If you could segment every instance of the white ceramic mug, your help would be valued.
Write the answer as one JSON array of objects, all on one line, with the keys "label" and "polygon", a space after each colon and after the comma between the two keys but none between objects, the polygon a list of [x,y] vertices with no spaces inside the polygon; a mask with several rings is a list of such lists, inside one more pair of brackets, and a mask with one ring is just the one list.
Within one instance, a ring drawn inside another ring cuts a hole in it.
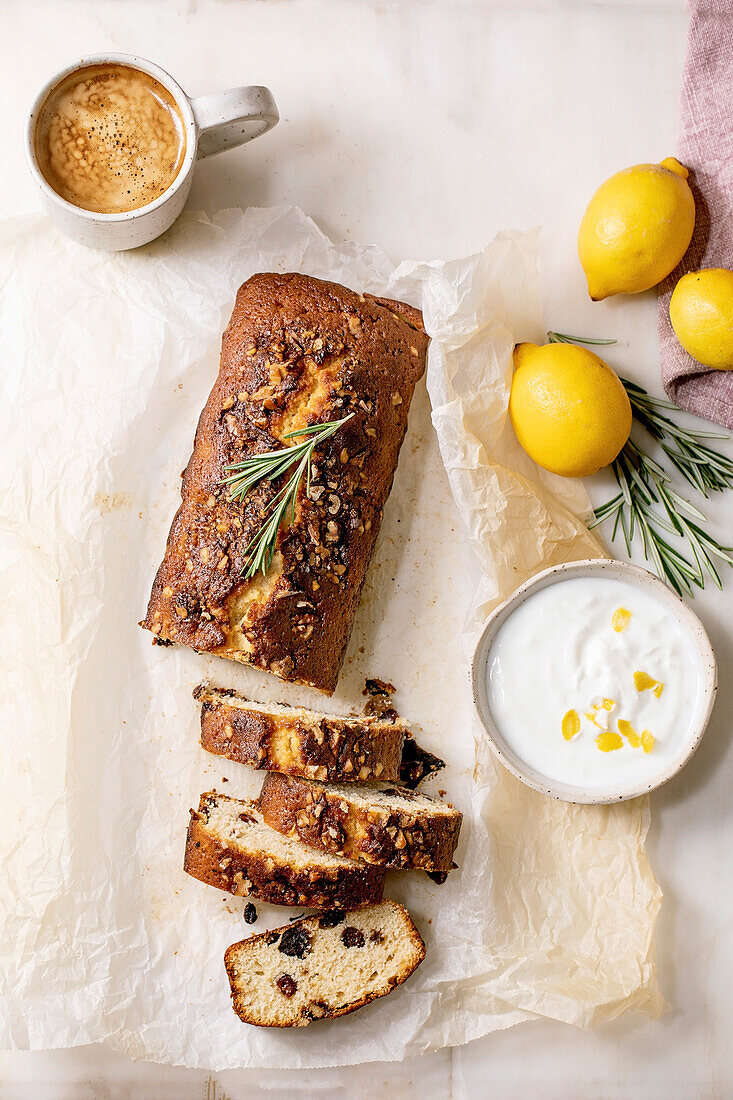
[{"label": "white ceramic mug", "polygon": [[[279,115],[273,96],[267,88],[256,86],[234,88],[228,91],[191,99],[168,73],[153,63],[137,56],[109,53],[84,57],[55,74],[40,91],[31,108],[26,122],[25,145],[31,172],[40,191],[45,208],[58,228],[75,241],[94,248],[114,251],[133,248],[149,242],[167,230],[181,212],[190,191],[196,159],[206,157],[243,144],[259,136],[276,125]],[[37,163],[34,145],[34,133],[37,117],[49,93],[67,76],[87,66],[112,63],[128,66],[149,74],[171,93],[180,111],[186,133],[186,152],[180,171],[168,189],[151,203],[134,210],[118,213],[96,213],[76,206],[60,197],[44,178]]]}]

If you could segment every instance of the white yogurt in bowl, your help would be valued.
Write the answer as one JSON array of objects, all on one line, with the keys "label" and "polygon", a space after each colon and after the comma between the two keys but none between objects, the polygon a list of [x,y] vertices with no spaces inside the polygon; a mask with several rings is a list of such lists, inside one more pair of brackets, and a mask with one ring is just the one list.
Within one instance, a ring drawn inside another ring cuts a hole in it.
[{"label": "white yogurt in bowl", "polygon": [[716,664],[711,645],[699,619],[667,586],[646,571],[620,562],[588,561],[554,568],[534,578],[493,614],[478,645],[472,667],[474,699],[494,751],[519,778],[543,792],[575,802],[607,802],[632,797],[658,786],[677,772],[693,752],[707,724],[716,689]]}]

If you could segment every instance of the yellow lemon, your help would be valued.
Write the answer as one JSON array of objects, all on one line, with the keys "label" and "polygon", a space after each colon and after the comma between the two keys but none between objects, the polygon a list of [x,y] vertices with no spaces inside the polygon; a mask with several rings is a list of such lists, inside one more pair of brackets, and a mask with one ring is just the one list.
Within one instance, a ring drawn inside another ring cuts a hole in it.
[{"label": "yellow lemon", "polygon": [[696,360],[707,367],[724,370],[733,370],[733,272],[727,269],[711,268],[685,274],[676,285],[670,301],[670,318],[676,336],[683,348]]},{"label": "yellow lemon", "polygon": [[628,439],[633,415],[628,397],[618,377],[604,361],[586,348],[557,342],[541,346],[522,342],[514,350],[514,372],[509,401],[509,412],[512,425],[522,447],[540,466],[554,473],[569,477],[589,476],[614,460]]},{"label": "yellow lemon", "polygon": [[690,243],[695,223],[695,203],[687,180],[688,170],[672,157],[657,164],[642,164],[624,170],[610,177],[594,194],[581,222],[578,239],[578,253],[587,279],[589,295],[595,301],[616,294],[630,294],[644,291],[658,284],[678,265]]}]

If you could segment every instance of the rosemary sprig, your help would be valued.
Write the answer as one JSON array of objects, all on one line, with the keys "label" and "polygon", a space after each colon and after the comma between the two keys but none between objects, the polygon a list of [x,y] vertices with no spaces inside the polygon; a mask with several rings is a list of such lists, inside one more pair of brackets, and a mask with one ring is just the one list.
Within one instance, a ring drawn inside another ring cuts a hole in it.
[{"label": "rosemary sprig", "polygon": [[[614,520],[611,537],[614,541],[620,529],[629,555],[635,535],[639,534],[645,559],[680,594],[694,595],[694,587],[703,588],[708,577],[721,588],[720,562],[733,566],[733,548],[722,546],[699,525],[707,520],[703,513],[673,488],[670,474],[636,442],[630,439],[612,465],[620,493],[596,509],[592,528],[608,520]],[[620,378],[631,403],[634,419],[655,440],[673,468],[704,497],[733,486],[733,461],[702,441],[728,438],[719,432],[695,431],[681,427],[666,413],[678,409],[672,403],[652,396],[636,383]],[[548,341],[593,346],[615,344],[614,340],[593,339],[548,332]],[[691,553],[688,557],[670,538],[685,541]]]},{"label": "rosemary sprig", "polygon": [[629,397],[635,418],[651,436],[658,440],[664,453],[685,479],[707,497],[709,491],[720,491],[733,486],[733,461],[700,441],[717,439],[722,441],[728,437],[720,432],[691,431],[678,425],[661,411],[678,409],[672,403],[649,395],[644,389],[626,379],[621,379]]},{"label": "rosemary sprig", "polygon": [[225,469],[229,475],[221,480],[220,484],[229,486],[230,499],[243,501],[253,487],[265,479],[273,483],[295,465],[295,470],[266,507],[262,524],[245,550],[244,578],[249,579],[259,572],[266,576],[274,557],[278,532],[290,508],[290,522],[294,520],[297,494],[304,474],[307,480],[307,492],[310,492],[311,460],[316,446],[335,434],[337,430],[356,414],[351,413],[339,420],[312,425],[284,434],[283,439],[302,437],[301,441],[279,450],[253,455],[240,462],[227,465]]},{"label": "rosemary sprig", "polygon": [[547,335],[549,343],[564,343],[577,345],[600,346],[612,345],[618,342],[614,339],[606,339],[579,337],[552,331],[548,331]]}]

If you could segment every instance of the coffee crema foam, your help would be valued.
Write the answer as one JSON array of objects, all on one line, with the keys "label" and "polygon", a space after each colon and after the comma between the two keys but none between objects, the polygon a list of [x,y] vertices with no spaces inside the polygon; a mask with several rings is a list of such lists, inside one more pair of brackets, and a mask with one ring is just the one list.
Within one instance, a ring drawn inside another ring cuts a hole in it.
[{"label": "coffee crema foam", "polygon": [[59,196],[76,206],[97,213],[120,213],[144,207],[163,194],[178,176],[187,150],[184,122],[174,98],[162,84],[143,71],[124,65],[112,63],[83,67],[66,77],[49,93],[40,110],[35,126],[34,145],[37,163],[46,181]]}]

